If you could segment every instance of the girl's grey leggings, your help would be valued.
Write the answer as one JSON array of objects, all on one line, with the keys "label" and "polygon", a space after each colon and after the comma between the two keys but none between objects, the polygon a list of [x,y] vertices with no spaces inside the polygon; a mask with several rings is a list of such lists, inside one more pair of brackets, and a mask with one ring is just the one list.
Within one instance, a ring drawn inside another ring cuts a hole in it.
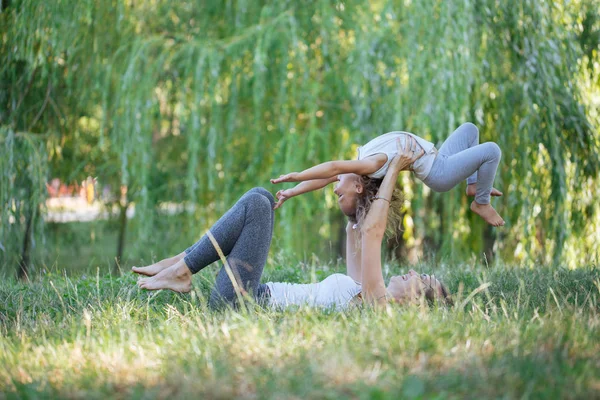
[{"label": "girl's grey leggings", "polygon": [[[226,212],[210,229],[211,232],[226,258],[239,287],[258,297],[265,297],[266,285],[260,285],[260,280],[267,258],[273,233],[274,215],[273,207],[275,203],[274,198],[270,192],[263,188],[253,188],[242,196],[233,207]],[[199,241],[185,251],[185,262],[193,274],[220,259],[217,251],[208,237],[204,235]],[[219,308],[227,304],[235,304],[237,298],[234,287],[223,265],[217,276],[215,284],[210,296],[209,305],[214,308]]]},{"label": "girl's grey leggings", "polygon": [[444,192],[450,190],[463,180],[467,178],[467,184],[477,183],[475,201],[480,204],[489,204],[491,191],[496,172],[501,156],[501,150],[496,143],[488,142],[479,145],[479,130],[473,123],[464,123],[450,135],[440,148],[431,170],[424,183],[437,192]]}]

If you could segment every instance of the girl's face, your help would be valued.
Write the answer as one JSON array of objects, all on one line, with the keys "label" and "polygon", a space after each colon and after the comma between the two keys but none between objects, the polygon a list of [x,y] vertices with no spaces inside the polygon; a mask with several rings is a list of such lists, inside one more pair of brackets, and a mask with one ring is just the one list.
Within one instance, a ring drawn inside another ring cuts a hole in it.
[{"label": "girl's face", "polygon": [[433,290],[435,295],[442,295],[441,283],[436,278],[426,274],[419,274],[415,271],[411,269],[407,274],[392,277],[387,288],[389,294],[396,300],[401,303],[406,303],[418,299],[426,290],[431,289]]},{"label": "girl's face", "polygon": [[356,213],[356,207],[358,195],[363,192],[363,187],[359,180],[359,176],[355,174],[342,174],[338,176],[338,182],[333,192],[338,196],[338,203],[341,210],[346,216],[354,216]]}]

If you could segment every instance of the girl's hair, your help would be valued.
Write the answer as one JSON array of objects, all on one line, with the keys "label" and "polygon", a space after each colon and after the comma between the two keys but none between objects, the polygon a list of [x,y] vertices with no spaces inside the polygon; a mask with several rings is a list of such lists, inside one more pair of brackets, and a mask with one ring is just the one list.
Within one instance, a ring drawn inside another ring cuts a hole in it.
[{"label": "girl's hair", "polygon": [[[363,222],[379,189],[383,179],[376,179],[365,176],[359,176],[359,181],[363,187],[363,192],[357,196],[356,212],[354,216],[349,217],[350,221],[360,226]],[[386,228],[386,234],[392,238],[402,232],[402,219],[401,210],[403,203],[402,193],[399,187],[395,187],[393,191],[388,213]]]}]

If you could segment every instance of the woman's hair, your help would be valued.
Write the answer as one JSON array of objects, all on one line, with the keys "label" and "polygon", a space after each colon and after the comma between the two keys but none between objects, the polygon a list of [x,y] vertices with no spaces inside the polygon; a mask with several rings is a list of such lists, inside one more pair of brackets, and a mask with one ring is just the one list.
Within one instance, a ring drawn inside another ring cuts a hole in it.
[{"label": "woman's hair", "polygon": [[423,293],[426,299],[431,306],[436,303],[440,303],[444,305],[452,306],[454,304],[452,298],[448,289],[443,283],[433,276],[430,276],[430,282],[435,278],[435,284],[439,289],[439,291],[434,287],[430,285],[423,289]]},{"label": "woman's hair", "polygon": [[[354,216],[349,217],[350,221],[360,226],[363,222],[380,187],[383,179],[376,179],[365,176],[359,176],[359,181],[363,187],[363,192],[358,195],[356,207],[356,212]],[[403,203],[402,193],[399,187],[395,187],[393,191],[388,213],[386,228],[386,233],[392,238],[402,231],[402,219],[401,210]]]}]

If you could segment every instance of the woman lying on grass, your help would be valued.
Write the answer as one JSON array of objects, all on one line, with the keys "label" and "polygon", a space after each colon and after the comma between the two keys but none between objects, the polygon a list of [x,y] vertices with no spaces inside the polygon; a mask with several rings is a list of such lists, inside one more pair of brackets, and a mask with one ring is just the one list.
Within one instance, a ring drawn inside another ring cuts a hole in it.
[{"label": "woman lying on grass", "polygon": [[[271,193],[262,188],[254,188],[241,197],[235,205],[213,225],[210,231],[225,256],[235,283],[230,278],[225,266],[218,273],[210,298],[209,305],[215,308],[236,303],[237,296],[234,286],[238,287],[242,294],[251,294],[261,303],[277,307],[297,304],[341,308],[358,303],[381,304],[391,301],[406,303],[424,297],[430,300],[438,299],[450,303],[449,293],[443,284],[432,276],[411,271],[406,275],[392,277],[387,287],[384,282],[381,265],[381,247],[392,197],[399,171],[405,168],[419,158],[409,150],[412,143],[407,140],[403,149],[397,141],[398,155],[391,162],[389,168],[374,197],[365,202],[363,196],[373,196],[372,189],[362,187],[360,175],[346,174],[339,177],[335,192],[338,196],[340,206],[347,216],[354,209],[353,220],[359,220],[358,226],[351,221],[347,227],[347,274],[334,274],[319,283],[307,284],[294,284],[278,282],[260,283],[261,277],[272,239],[275,201]],[[198,242],[181,254],[146,267],[132,267],[134,272],[149,276],[139,280],[138,287],[149,290],[168,289],[178,292],[191,291],[191,276],[220,258],[209,236],[205,234]]]}]

